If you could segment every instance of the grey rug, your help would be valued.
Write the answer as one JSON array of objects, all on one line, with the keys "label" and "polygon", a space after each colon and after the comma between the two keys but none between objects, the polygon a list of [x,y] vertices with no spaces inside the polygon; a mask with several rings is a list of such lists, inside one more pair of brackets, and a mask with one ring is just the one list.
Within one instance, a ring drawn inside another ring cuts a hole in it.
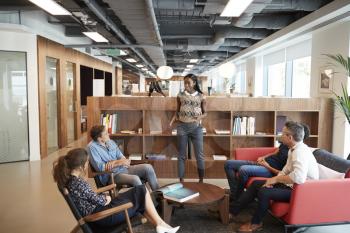
[{"label": "grey rug", "polygon": [[[218,213],[209,211],[207,207],[201,207],[192,207],[176,208],[173,216],[172,217],[171,226],[181,226],[179,233],[204,233],[208,232],[219,233],[231,233],[236,232],[239,227],[242,223],[250,220],[253,208],[243,211],[235,221],[231,222],[227,225],[221,224]],[[276,219],[269,215],[264,219],[264,226],[263,230],[258,232],[265,233],[275,233],[284,232],[284,228],[283,224]],[[154,227],[149,223],[134,228],[134,232],[141,233],[154,233],[155,231]]]}]

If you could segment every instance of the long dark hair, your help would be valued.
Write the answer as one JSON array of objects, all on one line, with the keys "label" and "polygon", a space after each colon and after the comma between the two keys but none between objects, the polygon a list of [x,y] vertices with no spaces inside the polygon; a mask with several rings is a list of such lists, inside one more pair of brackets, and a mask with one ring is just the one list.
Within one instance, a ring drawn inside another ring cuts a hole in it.
[{"label": "long dark hair", "polygon": [[188,78],[192,79],[192,80],[194,83],[194,90],[202,94],[203,94],[203,93],[200,88],[198,83],[198,79],[196,75],[192,74],[187,74],[184,78],[184,79]]},{"label": "long dark hair", "polygon": [[88,155],[85,149],[81,148],[77,148],[71,150],[65,155],[58,158],[53,164],[53,177],[55,181],[58,185],[61,188],[65,187],[72,171],[73,170],[80,167],[84,167],[85,164],[88,158]]}]

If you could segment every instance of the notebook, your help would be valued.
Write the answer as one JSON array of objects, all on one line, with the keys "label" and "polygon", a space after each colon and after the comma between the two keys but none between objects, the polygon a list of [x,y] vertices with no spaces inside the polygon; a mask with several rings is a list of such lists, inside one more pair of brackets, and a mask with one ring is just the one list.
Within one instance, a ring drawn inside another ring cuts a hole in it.
[{"label": "notebook", "polygon": [[199,192],[193,191],[184,187],[182,183],[176,183],[161,188],[156,191],[158,191],[163,193],[163,197],[169,200],[171,200],[182,203],[195,197],[199,196]]}]

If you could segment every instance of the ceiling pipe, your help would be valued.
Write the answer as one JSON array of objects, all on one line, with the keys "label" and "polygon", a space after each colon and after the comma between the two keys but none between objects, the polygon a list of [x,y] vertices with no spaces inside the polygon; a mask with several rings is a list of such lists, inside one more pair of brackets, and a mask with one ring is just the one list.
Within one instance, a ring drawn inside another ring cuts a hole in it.
[{"label": "ceiling pipe", "polygon": [[169,9],[174,10],[172,9],[179,10],[194,10],[195,8],[195,0],[164,0],[160,1],[156,0],[150,1],[154,2],[151,4],[154,5],[154,8],[160,10],[164,10]]},{"label": "ceiling pipe", "polygon": [[83,48],[87,47],[100,48],[149,48],[159,48],[159,45],[155,45],[139,44],[126,44],[128,45],[122,44],[72,44],[70,45],[66,45],[63,47],[75,48],[79,48],[83,47]]},{"label": "ceiling pipe", "polygon": [[147,9],[151,18],[152,22],[152,24],[154,28],[156,34],[157,40],[159,44],[160,47],[163,47],[163,43],[161,38],[159,29],[156,18],[153,5],[153,1],[151,0],[146,0]]},{"label": "ceiling pipe", "polygon": [[251,21],[247,24],[239,27],[246,28],[262,28],[269,29],[278,30],[288,25],[292,22],[295,21],[295,17],[292,15],[257,15],[259,16],[254,16]]},{"label": "ceiling pipe", "polygon": [[250,23],[253,18],[254,14],[257,14],[261,12],[268,4],[272,2],[272,0],[260,0],[252,3],[251,3],[241,16],[237,18],[232,18],[232,25],[238,27],[242,27],[247,24]]},{"label": "ceiling pipe", "polygon": [[[131,44],[130,40],[126,37],[124,33],[119,29],[115,23],[110,20],[104,12],[102,8],[93,0],[83,0],[83,1],[94,14],[101,20],[111,29],[112,29],[125,44]],[[137,54],[146,65],[150,67],[151,70],[155,72],[156,70],[141,53],[141,52],[136,49],[132,47],[130,49]]]},{"label": "ceiling pipe", "polygon": [[281,11],[285,10],[292,11],[292,10],[299,11],[308,11],[308,12],[317,10],[317,9],[330,2],[327,0],[314,0],[310,1],[300,0],[272,0],[271,3],[266,6],[264,10],[276,10]]}]

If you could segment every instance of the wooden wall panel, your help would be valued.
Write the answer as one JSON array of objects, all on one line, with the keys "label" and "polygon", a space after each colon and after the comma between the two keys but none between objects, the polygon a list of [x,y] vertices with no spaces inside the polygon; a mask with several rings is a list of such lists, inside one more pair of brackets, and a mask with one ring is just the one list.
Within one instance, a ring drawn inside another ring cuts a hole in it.
[{"label": "wooden wall panel", "polygon": [[[46,92],[45,79],[46,57],[51,57],[59,60],[59,68],[58,70],[59,74],[57,77],[62,85],[59,86],[58,91],[61,94],[59,100],[59,128],[59,144],[61,148],[67,145],[67,129],[66,108],[67,110],[65,92],[66,88],[65,81],[65,71],[66,61],[75,64],[75,94],[79,99],[80,93],[80,65],[82,65],[108,72],[112,72],[112,65],[70,48],[66,48],[62,45],[42,37],[38,36],[37,39],[38,58],[39,100],[40,142],[41,158],[47,157],[47,124],[46,119],[47,115],[46,110]],[[75,116],[76,122],[75,134],[77,139],[81,137],[80,128],[80,114],[81,110],[80,101],[77,101],[75,105],[76,112]]]}]

